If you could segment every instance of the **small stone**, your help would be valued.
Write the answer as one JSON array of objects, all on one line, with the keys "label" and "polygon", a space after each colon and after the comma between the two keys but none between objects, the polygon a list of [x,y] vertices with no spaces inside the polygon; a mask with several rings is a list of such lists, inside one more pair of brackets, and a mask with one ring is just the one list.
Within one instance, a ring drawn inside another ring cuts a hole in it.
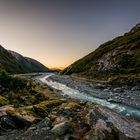
[{"label": "small stone", "polygon": [[132,87],[131,90],[134,91],[138,90],[138,87],[136,86],[134,87]]},{"label": "small stone", "polygon": [[106,101],[111,102],[114,100],[111,98],[110,98]]},{"label": "small stone", "polygon": [[131,115],[127,113],[126,116],[130,116]]},{"label": "small stone", "polygon": [[114,88],[113,90],[114,92],[118,92],[119,93],[123,91],[122,88]]},{"label": "small stone", "polygon": [[102,91],[106,92],[110,92],[110,90],[109,89],[105,89]]},{"label": "small stone", "polygon": [[60,99],[60,101],[65,101],[63,102],[67,101],[65,98],[61,98],[63,99]]},{"label": "small stone", "polygon": [[127,98],[131,98],[128,94]]},{"label": "small stone", "polygon": [[119,96],[119,93],[114,93],[115,96]]},{"label": "small stone", "polygon": [[28,128],[29,132],[31,130],[36,130],[36,127],[33,126]]},{"label": "small stone", "polygon": [[104,89],[105,87],[105,85],[98,83],[100,84],[95,85],[95,88],[100,89]]}]

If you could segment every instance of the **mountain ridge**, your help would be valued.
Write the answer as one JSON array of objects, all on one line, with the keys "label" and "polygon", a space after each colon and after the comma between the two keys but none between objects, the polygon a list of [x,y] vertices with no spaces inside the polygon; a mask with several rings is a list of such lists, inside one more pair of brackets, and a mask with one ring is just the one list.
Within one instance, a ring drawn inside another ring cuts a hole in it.
[{"label": "mountain ridge", "polygon": [[40,72],[46,72],[50,70],[45,66],[36,60],[28,57],[25,57],[18,53],[10,50],[6,50],[5,48],[0,45],[0,69],[3,70],[7,71],[9,73],[23,73]]},{"label": "mountain ridge", "polygon": [[135,75],[139,77],[140,75],[140,23],[135,26],[128,32],[121,36],[120,36],[101,45],[94,51],[75,62],[61,72],[61,74],[76,75],[76,76],[85,77],[89,79],[103,79],[107,80],[113,77],[120,75],[120,76],[125,75],[131,75],[129,76]]}]

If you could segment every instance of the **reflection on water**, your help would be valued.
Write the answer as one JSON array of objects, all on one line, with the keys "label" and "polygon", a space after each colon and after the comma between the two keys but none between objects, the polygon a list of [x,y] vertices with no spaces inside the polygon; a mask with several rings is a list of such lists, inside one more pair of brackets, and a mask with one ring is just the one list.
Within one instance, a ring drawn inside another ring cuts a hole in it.
[{"label": "reflection on water", "polygon": [[90,95],[84,94],[86,93],[79,92],[79,91],[66,86],[67,85],[65,85],[61,83],[56,82],[49,79],[48,78],[54,74],[49,74],[45,76],[44,77],[39,79],[41,82],[45,83],[55,89],[60,90],[62,91],[61,95],[66,95],[72,98],[81,100],[86,101],[88,101],[102,105],[114,110],[119,113],[123,114],[124,115],[129,115],[135,118],[135,119],[140,121],[140,110],[136,109],[135,108],[123,105],[122,105],[115,103],[108,102],[107,100],[97,98]]}]

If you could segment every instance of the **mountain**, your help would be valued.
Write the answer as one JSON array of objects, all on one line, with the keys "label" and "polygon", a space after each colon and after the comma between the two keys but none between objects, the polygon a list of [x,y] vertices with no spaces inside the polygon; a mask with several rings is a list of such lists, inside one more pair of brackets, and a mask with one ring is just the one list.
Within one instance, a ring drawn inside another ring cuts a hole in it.
[{"label": "mountain", "polygon": [[99,46],[96,50],[79,60],[75,62],[61,72],[61,74],[65,74],[83,77],[90,79],[95,79],[108,80],[114,77],[120,76],[125,77],[131,77],[135,76],[136,77],[140,77],[140,24],[137,24],[136,26],[131,29],[128,33],[126,33],[122,36],[120,36]]},{"label": "mountain", "polygon": [[31,58],[25,57],[13,51],[6,50],[6,49],[1,46],[0,47],[0,70],[5,70],[10,73],[23,73],[38,72],[45,72],[49,70],[49,69],[39,62]]}]

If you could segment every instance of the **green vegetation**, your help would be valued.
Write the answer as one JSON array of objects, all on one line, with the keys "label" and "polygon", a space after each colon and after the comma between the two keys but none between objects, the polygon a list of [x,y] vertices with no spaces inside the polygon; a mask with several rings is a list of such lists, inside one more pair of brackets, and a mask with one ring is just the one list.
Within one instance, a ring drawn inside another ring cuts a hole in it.
[{"label": "green vegetation", "polygon": [[[3,70],[0,74],[0,79],[1,83],[0,84],[1,90],[0,92],[2,96],[0,96],[0,106],[2,106],[1,115],[2,113],[1,120],[1,125],[0,127],[2,136],[9,136],[9,139],[14,138],[23,139],[24,135],[28,134],[32,136],[38,135],[40,140],[40,136],[46,137],[46,136],[51,134],[57,138],[65,139],[63,138],[70,134],[73,138],[78,140],[83,139],[88,137],[95,138],[101,135],[108,140],[115,139],[121,136],[120,140],[126,136],[119,131],[110,123],[106,122],[106,116],[103,116],[99,109],[101,106],[90,103],[82,102],[76,101],[78,100],[68,99],[66,100],[56,93],[55,95],[52,90],[45,85],[45,86],[38,85],[38,84],[28,80],[21,78],[13,77],[4,72]],[[58,127],[61,131],[61,127],[64,132],[60,135],[56,134],[52,130]],[[100,129],[99,119],[102,122]],[[106,126],[110,129],[107,132]],[[41,132],[44,130],[45,134]],[[2,105],[9,105],[5,106]]]},{"label": "green vegetation", "polygon": [[81,105],[80,107],[79,103],[75,102],[66,102],[68,103],[64,103],[59,107],[62,108],[70,108],[74,110],[81,109]]},{"label": "green vegetation", "polygon": [[[67,68],[60,73],[63,74],[72,74],[90,79],[98,79],[107,80],[111,77],[115,76],[116,75],[129,75],[127,76],[135,75],[139,75],[140,73],[140,24],[138,24],[129,32],[125,34],[103,44],[93,52],[88,55],[77,61]],[[102,61],[102,65],[98,62]]]},{"label": "green vegetation", "polygon": [[10,104],[12,104],[17,107],[22,106],[27,106],[37,104],[42,101],[46,100],[49,98],[43,93],[42,93],[41,89],[43,90],[41,86],[38,85],[32,81],[25,79],[17,77],[15,77],[8,75],[5,71],[1,71],[3,72],[0,72],[0,83],[1,89],[0,94],[8,100],[9,100]]},{"label": "green vegetation", "polygon": [[0,74],[0,85],[4,87],[4,88],[8,88],[8,90],[17,90],[20,91],[18,90],[29,89],[30,88],[30,84],[32,83],[27,83],[27,80],[16,77],[9,76],[5,71],[1,71]]},{"label": "green vegetation", "polygon": [[0,106],[6,105],[9,104],[9,101],[5,98],[0,95]]}]

